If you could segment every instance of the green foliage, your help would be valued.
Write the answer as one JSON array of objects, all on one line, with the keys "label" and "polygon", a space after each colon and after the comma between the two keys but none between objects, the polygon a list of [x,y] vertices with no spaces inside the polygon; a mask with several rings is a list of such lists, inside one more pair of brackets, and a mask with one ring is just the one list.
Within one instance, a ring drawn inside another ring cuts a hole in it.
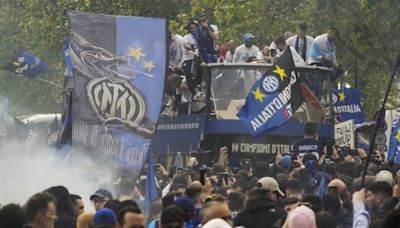
[{"label": "green foliage", "polygon": [[[288,30],[296,33],[296,26],[301,22],[306,22],[309,27],[308,33],[314,37],[325,32],[329,26],[336,26],[341,32],[341,37],[337,44],[338,60],[348,72],[348,76],[340,80],[353,84],[355,71],[355,59],[357,59],[360,79],[360,87],[363,92],[363,99],[368,114],[373,113],[379,106],[387,85],[388,78],[400,45],[397,41],[400,34],[400,5],[397,0],[371,1],[367,0],[202,0],[41,0],[16,0],[12,1],[2,1],[0,8],[0,59],[2,63],[22,49],[36,55],[49,64],[49,72],[39,77],[62,86],[64,67],[62,61],[62,41],[67,35],[67,22],[65,14],[66,9],[117,15],[132,15],[168,18],[171,31],[183,34],[188,21],[202,14],[207,15],[212,23],[218,25],[220,32],[220,43],[224,44],[227,40],[235,39],[239,45],[242,41],[242,34],[246,32],[253,33],[256,37],[256,44],[261,48]],[[0,70],[0,95],[10,96],[15,114],[59,111],[62,90],[25,77]],[[393,87],[391,103],[396,106],[395,91]]]}]

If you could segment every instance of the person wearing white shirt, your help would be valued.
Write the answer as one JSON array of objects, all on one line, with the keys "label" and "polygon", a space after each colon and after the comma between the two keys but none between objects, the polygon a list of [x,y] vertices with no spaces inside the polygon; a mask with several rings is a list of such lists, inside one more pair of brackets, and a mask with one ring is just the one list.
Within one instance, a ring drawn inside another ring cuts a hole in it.
[{"label": "person wearing white shirt", "polygon": [[306,35],[307,26],[304,22],[298,26],[298,34],[290,37],[286,40],[286,44],[291,46],[292,47],[296,50],[298,54],[300,54],[304,61],[306,61],[306,58],[309,53],[313,39],[313,37]]},{"label": "person wearing white shirt", "polygon": [[233,61],[233,56],[235,52],[236,47],[235,42],[234,40],[231,40],[227,42],[227,50],[225,58],[225,63],[232,63]]},{"label": "person wearing white shirt", "polygon": [[246,33],[243,37],[244,37],[244,44],[241,45],[236,48],[235,51],[233,58],[233,62],[236,63],[244,63],[253,61],[256,57],[258,52],[260,52],[259,48],[257,46],[253,45],[254,40],[254,36],[250,33]]},{"label": "person wearing white shirt", "polygon": [[[283,37],[279,37],[274,41],[278,50],[282,53],[282,55],[286,48],[290,48],[290,49],[294,63],[296,66],[300,66],[305,65],[305,61],[302,58],[293,47],[287,45],[284,38]],[[277,55],[278,59],[281,55]]]},{"label": "person wearing white shirt", "polygon": [[181,42],[182,38],[183,37],[178,34],[170,34],[169,56],[169,67],[173,72],[177,71],[179,67],[179,63],[181,62],[182,54]]},{"label": "person wearing white shirt", "polygon": [[187,26],[188,32],[182,39],[182,46],[183,54],[182,59],[180,65],[186,77],[188,87],[193,96],[195,95],[195,87],[200,83],[199,81],[200,77],[197,77],[197,73],[201,73],[199,62],[194,61],[195,56],[198,56],[198,46],[197,42],[192,34],[197,30],[198,26],[197,21],[190,21]]}]

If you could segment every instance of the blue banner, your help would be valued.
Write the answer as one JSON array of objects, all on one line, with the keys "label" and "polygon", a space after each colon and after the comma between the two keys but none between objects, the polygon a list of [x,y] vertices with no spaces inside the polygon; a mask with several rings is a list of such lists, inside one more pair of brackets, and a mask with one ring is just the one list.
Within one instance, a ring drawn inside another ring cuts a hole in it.
[{"label": "blue banner", "polygon": [[334,91],[332,95],[332,99],[334,111],[338,118],[341,122],[349,120],[354,118],[355,124],[359,124],[364,122],[364,109],[361,100],[361,91],[357,88],[353,88],[349,89],[338,90]]},{"label": "blue banner", "polygon": [[392,128],[389,145],[388,157],[388,161],[393,161],[397,164],[400,164],[400,157],[399,155],[400,149],[400,109],[399,107],[396,112],[396,114],[394,118]]},{"label": "blue banner", "polygon": [[113,158],[120,164],[125,165],[138,173],[145,161],[146,155],[155,131],[161,107],[166,69],[167,43],[166,34],[167,24],[165,19],[123,16],[115,16],[69,11],[68,15],[70,24],[70,53],[75,84],[72,100],[73,131],[72,136],[73,143],[79,143],[96,148],[99,153]]},{"label": "blue banner", "polygon": [[33,78],[42,73],[47,72],[48,68],[47,64],[43,62],[37,57],[28,53],[28,52],[24,51],[20,53],[12,60],[12,61],[6,64],[1,68],[15,73],[22,74],[26,76],[31,77]]},{"label": "blue banner", "polygon": [[245,105],[241,109],[238,114],[238,116],[248,130],[251,135],[255,137],[267,132],[286,123],[287,121],[291,119],[293,114],[302,103],[302,97],[298,78],[294,71],[295,68],[290,49],[287,49],[270,70],[267,71],[253,86],[250,90],[247,96]]},{"label": "blue banner", "polygon": [[69,39],[67,38],[65,38],[63,44],[63,58],[64,62],[68,75],[72,75],[72,64],[69,52]]}]

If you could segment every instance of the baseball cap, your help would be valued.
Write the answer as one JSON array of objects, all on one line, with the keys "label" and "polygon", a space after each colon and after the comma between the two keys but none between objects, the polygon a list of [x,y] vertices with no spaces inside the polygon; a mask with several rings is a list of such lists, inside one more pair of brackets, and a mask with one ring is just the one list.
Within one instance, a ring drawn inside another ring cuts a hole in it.
[{"label": "baseball cap", "polygon": [[184,196],[180,197],[178,197],[174,202],[174,204],[180,208],[185,212],[194,212],[195,210],[195,206],[193,200],[191,198]]},{"label": "baseball cap", "polygon": [[254,35],[253,35],[250,33],[245,33],[243,36],[244,42],[246,42],[246,40],[250,39],[254,39]]},{"label": "baseball cap", "polygon": [[308,207],[303,205],[303,206],[298,207],[291,211],[288,216],[288,223],[289,227],[304,228],[316,228],[316,221],[314,212]]},{"label": "baseball cap", "polygon": [[117,224],[117,221],[115,213],[110,209],[106,208],[101,208],[103,209],[98,210],[95,215],[93,219],[93,225],[104,225],[109,224],[113,225]]},{"label": "baseball cap", "polygon": [[290,167],[292,164],[291,156],[290,155],[286,155],[282,157],[282,159],[279,164],[280,164],[281,167],[286,169]]},{"label": "baseball cap", "polygon": [[105,198],[108,197],[110,201],[112,199],[113,199],[112,193],[110,191],[103,189],[98,189],[94,194],[90,196],[90,200],[95,200],[93,199],[97,197],[101,198]]},{"label": "baseball cap", "polygon": [[376,176],[376,178],[375,182],[382,181],[389,183],[391,185],[393,185],[393,176],[391,172],[387,170],[381,170],[381,172],[380,170]]},{"label": "baseball cap", "polygon": [[277,191],[280,195],[284,196],[283,192],[279,189],[279,185],[277,181],[273,178],[269,177],[262,177],[264,178],[260,178],[257,182],[257,187],[268,191]]},{"label": "baseball cap", "polygon": [[312,172],[312,173],[317,171],[318,170],[317,166],[317,162],[314,160],[309,160],[307,161],[306,161],[304,165],[308,172]]}]

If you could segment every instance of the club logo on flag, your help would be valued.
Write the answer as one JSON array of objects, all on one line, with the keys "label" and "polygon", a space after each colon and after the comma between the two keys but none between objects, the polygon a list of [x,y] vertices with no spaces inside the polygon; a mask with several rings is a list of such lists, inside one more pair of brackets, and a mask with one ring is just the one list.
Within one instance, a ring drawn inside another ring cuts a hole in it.
[{"label": "club logo on flag", "polygon": [[26,76],[31,77],[35,77],[40,74],[45,72],[49,69],[48,68],[47,64],[43,62],[37,57],[28,53],[28,52],[24,51],[20,53],[12,60],[12,61],[3,66],[2,65],[2,69],[12,72],[25,75]]},{"label": "club logo on flag", "polygon": [[349,120],[354,118],[355,124],[358,124],[364,122],[364,110],[361,101],[361,91],[355,87],[350,89],[337,90],[332,93],[332,101],[335,113],[341,122]]},{"label": "club logo on flag", "polygon": [[[302,97],[297,77],[294,71],[295,68],[292,56],[290,50],[284,52],[275,65],[263,75],[264,76],[254,84],[247,96],[245,105],[241,109],[237,115],[249,131],[251,135],[256,136],[269,131],[285,123],[292,118],[293,112],[296,111],[302,102]],[[292,96],[292,92],[297,95]]]},{"label": "club logo on flag", "polygon": [[74,144],[83,144],[96,149],[106,156],[112,157],[114,161],[129,167],[135,175],[139,173],[145,159],[155,131],[162,103],[165,74],[167,67],[167,46],[167,24],[165,19],[123,16],[116,16],[70,11],[68,13],[70,25],[69,47],[68,51],[72,65],[75,86],[72,99],[72,140]]},{"label": "club logo on flag", "polygon": [[280,85],[279,79],[276,76],[272,75],[266,75],[262,83],[262,87],[266,93],[270,93],[270,94],[274,93],[279,89]]},{"label": "club logo on flag", "polygon": [[101,78],[92,80],[88,84],[88,88],[87,90],[90,104],[100,119],[104,121],[110,118],[118,118],[131,124],[132,126],[141,122],[145,114],[146,105],[141,94],[128,83],[125,80],[117,83],[113,82],[106,78]]}]

